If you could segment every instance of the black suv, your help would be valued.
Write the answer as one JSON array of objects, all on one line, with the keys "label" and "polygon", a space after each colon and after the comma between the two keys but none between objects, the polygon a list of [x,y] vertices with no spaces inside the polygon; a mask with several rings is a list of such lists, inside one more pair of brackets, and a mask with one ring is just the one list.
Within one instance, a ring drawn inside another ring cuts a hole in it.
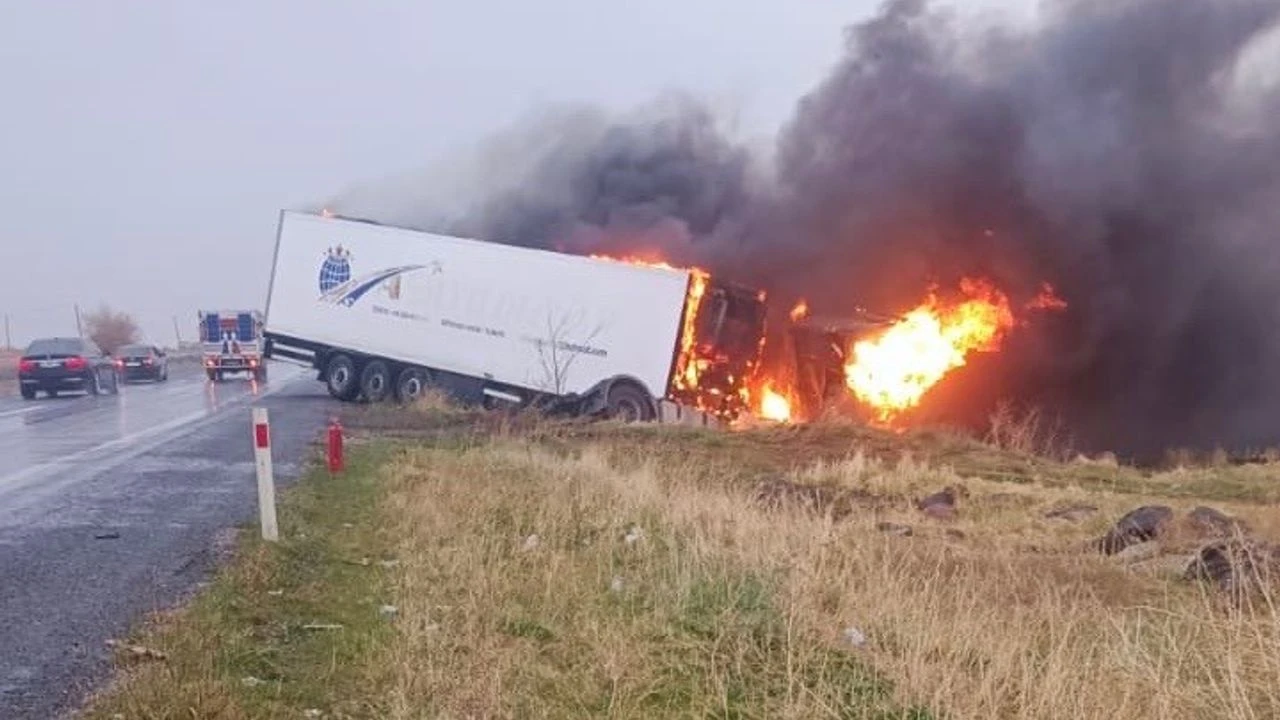
[{"label": "black suv", "polygon": [[85,392],[91,396],[106,392],[113,394],[118,393],[118,377],[114,361],[91,342],[80,338],[47,338],[34,341],[28,347],[19,362],[19,378],[22,397],[32,401],[40,390],[55,398],[60,392]]},{"label": "black suv", "polygon": [[123,380],[127,381],[140,380],[151,380],[161,382],[168,380],[168,358],[163,351],[153,346],[140,344],[123,346],[115,354],[117,367]]}]

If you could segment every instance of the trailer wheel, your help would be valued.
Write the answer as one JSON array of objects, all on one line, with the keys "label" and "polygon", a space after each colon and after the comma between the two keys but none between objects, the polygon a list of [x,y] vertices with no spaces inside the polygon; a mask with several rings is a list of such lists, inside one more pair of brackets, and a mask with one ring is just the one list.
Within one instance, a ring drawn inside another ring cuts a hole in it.
[{"label": "trailer wheel", "polygon": [[357,380],[355,363],[351,357],[344,354],[336,354],[328,362],[325,372],[325,380],[328,391],[332,397],[342,401],[352,401],[360,390],[360,385]]},{"label": "trailer wheel", "polygon": [[395,398],[402,403],[413,403],[422,397],[430,381],[428,372],[419,368],[409,367],[401,371],[397,378],[395,390]]},{"label": "trailer wheel", "polygon": [[366,365],[361,374],[360,386],[362,394],[368,402],[375,403],[384,401],[391,394],[391,374],[387,362],[380,360],[372,360]]},{"label": "trailer wheel", "polygon": [[621,382],[613,385],[609,390],[606,400],[606,416],[610,419],[620,420],[624,422],[633,422],[650,421],[654,419],[653,403],[647,392],[631,383]]}]

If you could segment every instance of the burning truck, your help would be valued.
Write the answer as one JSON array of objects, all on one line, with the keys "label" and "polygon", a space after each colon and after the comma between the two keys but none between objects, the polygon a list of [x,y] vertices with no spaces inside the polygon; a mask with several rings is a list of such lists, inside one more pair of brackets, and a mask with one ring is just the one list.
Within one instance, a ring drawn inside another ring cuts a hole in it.
[{"label": "burning truck", "polygon": [[[747,417],[782,422],[811,420],[840,405],[871,423],[890,426],[973,353],[995,351],[1019,320],[1008,298],[990,282],[967,278],[945,299],[935,287],[918,306],[900,314],[877,314],[862,310],[851,317],[815,318],[801,299],[780,332],[768,333],[766,292],[726,282],[703,269],[674,267],[660,258],[573,254],[441,235],[339,217],[282,211],[265,317],[265,356],[307,363],[335,398],[346,401],[416,400],[431,385],[471,387],[486,406],[535,406],[551,412],[646,421],[660,419],[667,403],[730,423]],[[1065,305],[1047,285],[1022,311],[1062,309]],[[783,350],[766,363],[766,336]]]},{"label": "burning truck", "polygon": [[869,423],[892,428],[902,416],[919,406],[929,392],[948,375],[966,365],[973,354],[999,351],[1005,337],[1026,321],[1029,313],[1065,310],[1066,304],[1048,283],[1042,284],[1039,293],[1016,312],[1009,298],[990,281],[966,277],[959,282],[959,290],[945,298],[937,287],[929,288],[923,301],[899,315],[876,313],[860,308],[849,316],[821,318],[810,315],[807,303],[802,300],[791,310],[787,340],[790,344],[792,368],[789,401],[775,406],[789,411],[784,419],[817,417],[829,408],[854,405],[856,415]]},{"label": "burning truck", "polygon": [[591,257],[442,235],[329,215],[281,212],[265,315],[265,356],[308,364],[334,397],[344,401],[415,400],[431,385],[471,388],[487,406],[536,406],[549,411],[643,421],[657,419],[663,400],[729,421],[749,411],[751,379],[757,375],[765,334],[765,298],[762,292],[726,283],[701,270],[625,258]]}]

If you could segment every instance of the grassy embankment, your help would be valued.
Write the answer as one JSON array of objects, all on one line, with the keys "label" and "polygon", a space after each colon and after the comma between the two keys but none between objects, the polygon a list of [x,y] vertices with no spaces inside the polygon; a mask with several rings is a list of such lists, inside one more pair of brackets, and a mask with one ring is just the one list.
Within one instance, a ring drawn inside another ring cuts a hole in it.
[{"label": "grassy embankment", "polygon": [[[90,717],[376,717],[445,717],[1248,718],[1280,715],[1280,615],[1266,602],[1241,609],[1225,606],[1209,587],[1180,580],[1185,548],[1137,562],[1100,557],[1077,549],[1129,509],[1154,500],[1182,511],[1204,503],[1246,520],[1260,537],[1280,537],[1280,466],[1209,467],[1152,474],[1105,464],[1057,463],[998,450],[946,434],[885,435],[851,427],[827,426],[721,434],[684,429],[548,426],[514,429],[487,417],[436,406],[409,411],[378,410],[364,419],[383,439],[357,447],[351,473],[333,480],[317,473],[286,494],[280,547],[247,541],[215,584],[183,611],[140,630],[136,643],[165,652],[164,660],[124,657],[122,679],[96,703]],[[770,476],[847,489],[861,501],[846,518],[763,508],[752,497],[757,481]],[[912,500],[947,485],[963,489],[953,520],[925,519]],[[1078,520],[1049,519],[1044,512],[1066,504],[1088,504],[1097,514]],[[882,532],[884,522],[911,528],[910,537]]]}]

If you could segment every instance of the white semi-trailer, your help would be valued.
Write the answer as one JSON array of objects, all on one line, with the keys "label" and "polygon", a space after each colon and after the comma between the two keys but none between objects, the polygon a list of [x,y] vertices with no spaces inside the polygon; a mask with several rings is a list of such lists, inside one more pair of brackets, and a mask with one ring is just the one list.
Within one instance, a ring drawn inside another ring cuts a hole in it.
[{"label": "white semi-trailer", "polygon": [[280,216],[265,315],[265,355],[310,364],[335,398],[348,401],[414,400],[431,384],[462,378],[478,386],[485,401],[636,420],[654,419],[661,398],[731,419],[747,408],[749,383],[759,363],[764,334],[763,294],[719,282],[702,271],[584,256],[441,235],[331,216],[285,211]]}]

